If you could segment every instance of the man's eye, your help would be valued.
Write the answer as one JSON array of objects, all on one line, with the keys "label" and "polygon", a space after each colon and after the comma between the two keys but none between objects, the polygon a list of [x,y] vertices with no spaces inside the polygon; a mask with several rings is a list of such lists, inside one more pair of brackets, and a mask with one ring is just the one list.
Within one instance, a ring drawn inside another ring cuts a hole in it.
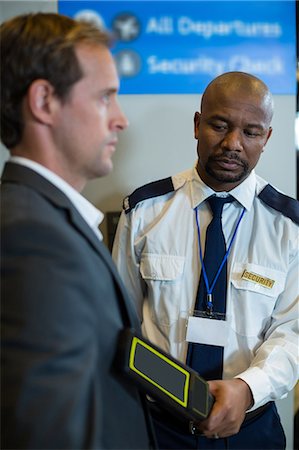
[{"label": "man's eye", "polygon": [[101,100],[107,105],[109,105],[110,101],[110,94],[107,93],[107,94],[102,95]]},{"label": "man's eye", "polygon": [[259,132],[250,130],[244,130],[244,134],[249,137],[255,137],[259,136]]},{"label": "man's eye", "polygon": [[217,131],[220,131],[228,129],[226,128],[228,127],[224,124],[219,124],[213,123],[215,124],[211,124],[213,128]]}]

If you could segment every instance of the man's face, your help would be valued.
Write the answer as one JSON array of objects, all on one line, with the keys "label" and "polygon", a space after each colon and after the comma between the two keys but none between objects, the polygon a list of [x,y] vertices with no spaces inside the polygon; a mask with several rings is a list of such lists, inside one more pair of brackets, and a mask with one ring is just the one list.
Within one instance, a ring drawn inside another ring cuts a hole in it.
[{"label": "man's face", "polygon": [[87,180],[106,175],[112,170],[113,166],[111,158],[115,150],[118,132],[126,128],[128,123],[117,102],[117,94],[119,83],[114,62],[110,52],[107,48],[101,45],[82,45],[77,48],[76,53],[84,75],[72,88],[69,96],[65,102],[58,102],[58,109],[54,131],[55,144],[60,153],[65,172],[64,178],[73,185],[82,187]]},{"label": "man's face", "polygon": [[219,88],[208,93],[203,104],[201,114],[197,112],[194,119],[195,131],[195,137],[198,141],[197,150],[199,159],[197,169],[204,182],[217,191],[229,191],[242,182],[256,165],[272,131],[269,125],[269,116],[266,106],[260,97],[249,95],[241,91],[236,94],[223,89]]}]

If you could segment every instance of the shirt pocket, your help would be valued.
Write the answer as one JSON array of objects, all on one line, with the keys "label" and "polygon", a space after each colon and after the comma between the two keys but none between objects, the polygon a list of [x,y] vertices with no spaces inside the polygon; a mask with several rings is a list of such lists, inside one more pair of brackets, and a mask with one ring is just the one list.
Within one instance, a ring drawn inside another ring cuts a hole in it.
[{"label": "shirt pocket", "polygon": [[230,318],[231,326],[236,333],[245,336],[255,336],[261,338],[270,324],[271,318],[277,299],[284,289],[286,280],[286,272],[251,263],[235,263],[232,270],[231,277],[232,290],[231,291],[231,305]]},{"label": "shirt pocket", "polygon": [[169,282],[173,282],[182,276],[184,267],[185,257],[173,255],[169,255],[149,254],[147,253],[142,255],[140,265],[140,271],[143,278],[144,279]]},{"label": "shirt pocket", "polygon": [[141,275],[148,287],[148,305],[151,317],[153,321],[162,325],[169,326],[178,320],[180,305],[180,295],[182,287],[182,281],[185,263],[185,257],[177,255],[166,255],[145,253],[141,256],[140,267],[140,271]]}]

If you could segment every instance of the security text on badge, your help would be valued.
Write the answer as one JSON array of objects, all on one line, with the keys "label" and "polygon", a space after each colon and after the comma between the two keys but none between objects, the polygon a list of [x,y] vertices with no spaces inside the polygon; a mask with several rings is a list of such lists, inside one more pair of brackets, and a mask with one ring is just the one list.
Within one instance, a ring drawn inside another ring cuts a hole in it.
[{"label": "security text on badge", "polygon": [[253,272],[250,272],[245,269],[242,274],[241,279],[255,283],[259,284],[269,289],[272,289],[273,285],[274,287],[275,280],[270,279],[257,274]]}]

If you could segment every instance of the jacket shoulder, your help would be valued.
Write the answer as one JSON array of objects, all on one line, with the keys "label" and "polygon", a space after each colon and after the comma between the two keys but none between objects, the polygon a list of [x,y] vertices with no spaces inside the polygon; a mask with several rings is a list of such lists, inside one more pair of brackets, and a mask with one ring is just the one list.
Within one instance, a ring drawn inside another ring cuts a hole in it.
[{"label": "jacket shoulder", "polygon": [[275,189],[274,187],[269,184],[267,184],[258,196],[263,202],[272,208],[280,212],[284,216],[289,218],[293,221],[299,226],[299,201],[284,194]]},{"label": "jacket shoulder", "polygon": [[168,193],[174,191],[174,185],[173,187],[172,177],[168,177],[163,179],[148,183],[143,186],[136,189],[133,193],[123,199],[123,208],[126,214],[127,214],[140,202],[147,199],[157,197]]}]

